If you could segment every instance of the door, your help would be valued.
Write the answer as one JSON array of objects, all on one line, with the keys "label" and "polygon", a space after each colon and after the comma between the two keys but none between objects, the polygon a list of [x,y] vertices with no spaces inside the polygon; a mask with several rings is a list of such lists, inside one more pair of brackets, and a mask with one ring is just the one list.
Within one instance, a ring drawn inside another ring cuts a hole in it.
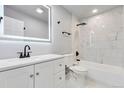
[{"label": "door", "polygon": [[38,88],[49,88],[54,87],[53,80],[54,82],[53,73],[53,61],[49,61],[51,62],[47,62],[35,65],[35,87]]},{"label": "door", "polygon": [[33,86],[33,82],[34,78],[33,75],[33,66],[26,66],[28,67],[24,67],[15,69],[2,72],[0,72],[0,87],[3,88],[32,88]]}]

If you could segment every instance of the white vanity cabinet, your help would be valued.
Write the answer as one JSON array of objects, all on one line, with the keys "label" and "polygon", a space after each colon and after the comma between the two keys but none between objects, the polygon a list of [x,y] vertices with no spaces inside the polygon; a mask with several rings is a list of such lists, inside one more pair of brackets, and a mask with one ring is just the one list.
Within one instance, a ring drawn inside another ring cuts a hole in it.
[{"label": "white vanity cabinet", "polygon": [[53,81],[54,83],[53,78],[54,80],[53,73],[53,69],[54,71],[53,66],[53,61],[49,61],[51,62],[47,62],[38,64],[35,65],[35,87],[38,88],[50,88],[54,87],[54,84]]},{"label": "white vanity cabinet", "polygon": [[65,67],[64,58],[57,60],[54,61],[54,87],[57,88],[64,88],[65,86]]},{"label": "white vanity cabinet", "polygon": [[3,88],[32,88],[33,86],[34,77],[33,76],[33,66],[25,66],[27,67],[23,67],[11,70],[0,72],[0,87]]},{"label": "white vanity cabinet", "polygon": [[59,59],[43,63],[37,64],[35,66],[35,87],[38,88],[54,88],[52,87],[57,88],[65,87],[65,68],[64,59],[62,58],[60,59]]},{"label": "white vanity cabinet", "polygon": [[65,69],[64,58],[58,58],[60,59],[56,59],[49,61],[36,63],[29,66],[21,67],[6,71],[1,71],[0,74],[0,87],[9,88],[34,88],[32,87],[37,88],[55,88],[60,87],[58,88],[65,87],[64,85],[65,79]]}]

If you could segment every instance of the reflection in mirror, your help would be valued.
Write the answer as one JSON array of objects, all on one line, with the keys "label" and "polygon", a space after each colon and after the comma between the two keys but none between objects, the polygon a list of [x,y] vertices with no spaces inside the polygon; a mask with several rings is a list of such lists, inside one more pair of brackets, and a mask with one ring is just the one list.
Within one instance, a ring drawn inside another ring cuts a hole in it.
[{"label": "reflection in mirror", "polygon": [[50,26],[49,21],[49,9],[47,7],[40,5],[4,5],[4,31],[4,35],[11,36],[27,37],[40,39],[47,39],[51,38],[49,36],[50,32],[49,29],[50,31],[49,24]]}]

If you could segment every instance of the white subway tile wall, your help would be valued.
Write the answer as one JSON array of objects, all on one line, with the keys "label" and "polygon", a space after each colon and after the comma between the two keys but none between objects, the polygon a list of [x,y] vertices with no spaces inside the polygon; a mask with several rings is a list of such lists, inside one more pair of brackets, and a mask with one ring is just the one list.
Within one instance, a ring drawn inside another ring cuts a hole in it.
[{"label": "white subway tile wall", "polygon": [[[124,6],[120,6],[115,8],[100,14],[86,19],[82,19],[81,22],[85,21],[84,20],[88,23],[86,24],[88,25],[80,27],[80,50],[81,56],[80,54],[81,59],[90,61],[95,62],[112,65],[120,66],[124,66]],[[93,36],[92,37],[92,43],[91,40],[91,33],[94,32]]]}]

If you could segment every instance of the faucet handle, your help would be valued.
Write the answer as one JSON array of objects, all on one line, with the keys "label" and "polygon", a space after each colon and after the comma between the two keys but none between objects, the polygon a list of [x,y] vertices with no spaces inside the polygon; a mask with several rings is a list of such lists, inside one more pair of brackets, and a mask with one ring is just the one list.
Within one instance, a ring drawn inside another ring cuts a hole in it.
[{"label": "faucet handle", "polygon": [[29,52],[27,52],[27,56],[25,57],[30,57],[30,53],[33,53],[31,51]]},{"label": "faucet handle", "polygon": [[20,54],[19,58],[24,58],[23,53],[24,52],[18,52],[16,53]]}]

